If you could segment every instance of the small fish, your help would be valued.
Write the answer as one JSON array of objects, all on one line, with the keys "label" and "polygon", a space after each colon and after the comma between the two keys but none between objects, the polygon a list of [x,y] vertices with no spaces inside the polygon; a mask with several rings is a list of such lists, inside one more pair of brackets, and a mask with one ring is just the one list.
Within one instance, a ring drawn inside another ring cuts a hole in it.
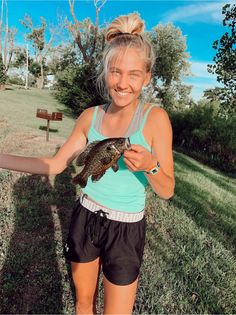
[{"label": "small fish", "polygon": [[95,141],[90,143],[86,148],[78,157],[76,161],[77,166],[83,167],[81,172],[76,176],[72,180],[74,184],[79,184],[83,188],[87,185],[87,181],[89,176],[91,176],[92,181],[95,182],[101,179],[101,178],[109,167],[113,167],[112,168],[115,173],[119,169],[117,161],[121,156],[124,152],[125,149],[130,150],[131,146],[129,138],[123,138],[110,138],[100,141]]}]

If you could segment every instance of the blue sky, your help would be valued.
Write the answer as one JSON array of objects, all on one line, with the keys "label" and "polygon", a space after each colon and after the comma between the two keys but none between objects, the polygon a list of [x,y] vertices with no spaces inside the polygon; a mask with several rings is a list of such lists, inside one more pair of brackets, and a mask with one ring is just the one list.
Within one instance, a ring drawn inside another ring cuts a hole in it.
[{"label": "blue sky", "polygon": [[[187,52],[190,54],[191,70],[194,76],[184,79],[185,83],[193,85],[192,96],[196,101],[200,98],[204,89],[219,85],[216,80],[216,77],[206,71],[207,64],[212,63],[215,51],[212,47],[213,41],[220,38],[227,29],[221,25],[223,17],[221,13],[222,7],[225,3],[231,3],[231,1],[203,1],[199,0],[191,1],[172,1],[168,0],[162,1],[157,0],[147,1],[141,1],[137,0],[129,1],[121,0],[117,1],[113,0],[107,0],[100,13],[99,17],[100,25],[104,25],[119,15],[134,12],[139,12],[146,25],[146,30],[150,30],[159,23],[166,23],[171,22],[176,26],[180,28],[187,41]],[[31,16],[35,25],[40,23],[39,17],[43,16],[47,22],[57,24],[59,16],[67,16],[71,20],[69,9],[68,1],[64,0],[56,1],[36,1],[30,0],[26,1],[18,0],[8,0],[9,22],[9,26],[14,26],[19,29],[16,40],[19,44],[23,42],[23,35],[25,28],[20,24],[19,20],[24,18],[26,13]],[[89,17],[95,22],[95,10],[92,0],[82,0],[76,1],[75,8],[76,17],[80,20]]]}]

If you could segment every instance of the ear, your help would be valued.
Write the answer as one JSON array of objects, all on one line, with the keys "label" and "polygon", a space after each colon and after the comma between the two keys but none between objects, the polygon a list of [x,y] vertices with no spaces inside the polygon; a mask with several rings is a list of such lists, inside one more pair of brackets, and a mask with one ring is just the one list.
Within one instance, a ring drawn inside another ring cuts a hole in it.
[{"label": "ear", "polygon": [[147,72],[145,75],[145,77],[144,81],[143,86],[147,86],[149,83],[151,79],[151,72]]}]

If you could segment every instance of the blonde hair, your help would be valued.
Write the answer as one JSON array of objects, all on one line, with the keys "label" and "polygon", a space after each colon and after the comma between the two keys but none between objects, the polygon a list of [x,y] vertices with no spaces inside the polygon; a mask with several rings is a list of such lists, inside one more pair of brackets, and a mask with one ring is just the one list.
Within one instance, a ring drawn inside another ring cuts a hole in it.
[{"label": "blonde hair", "polygon": [[105,39],[107,44],[103,53],[102,64],[103,67],[97,79],[97,85],[100,92],[104,97],[109,97],[108,92],[106,86],[106,78],[108,71],[109,64],[112,59],[117,53],[122,48],[137,48],[142,54],[146,69],[147,72],[151,72],[155,62],[155,56],[153,48],[149,41],[145,38],[144,33],[143,35],[145,26],[144,22],[137,13],[132,13],[132,14],[120,16],[114,20],[107,28],[105,35]]}]

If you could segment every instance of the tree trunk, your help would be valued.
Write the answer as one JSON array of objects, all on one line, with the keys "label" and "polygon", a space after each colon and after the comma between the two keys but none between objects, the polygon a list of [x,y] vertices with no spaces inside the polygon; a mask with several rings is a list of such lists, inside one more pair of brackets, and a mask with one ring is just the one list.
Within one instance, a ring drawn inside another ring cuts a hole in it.
[{"label": "tree trunk", "polygon": [[38,78],[37,79],[37,86],[39,89],[43,89],[44,85],[44,78],[43,63],[43,58],[41,54],[39,57],[40,66],[41,74],[42,75]]},{"label": "tree trunk", "polygon": [[0,91],[4,91],[6,88],[5,84],[0,84]]},{"label": "tree trunk", "polygon": [[0,24],[0,54],[2,54],[2,36],[3,28],[2,30],[3,26],[3,22],[4,6],[4,0],[2,0],[1,9]]},{"label": "tree trunk", "polygon": [[37,78],[36,81],[36,85],[38,89],[43,89],[44,85],[44,77],[41,76]]},{"label": "tree trunk", "polygon": [[8,44],[9,31],[8,22],[8,10],[7,3],[5,0],[6,11],[6,15],[5,30],[4,47],[3,58],[3,62],[7,70],[7,60]]}]

